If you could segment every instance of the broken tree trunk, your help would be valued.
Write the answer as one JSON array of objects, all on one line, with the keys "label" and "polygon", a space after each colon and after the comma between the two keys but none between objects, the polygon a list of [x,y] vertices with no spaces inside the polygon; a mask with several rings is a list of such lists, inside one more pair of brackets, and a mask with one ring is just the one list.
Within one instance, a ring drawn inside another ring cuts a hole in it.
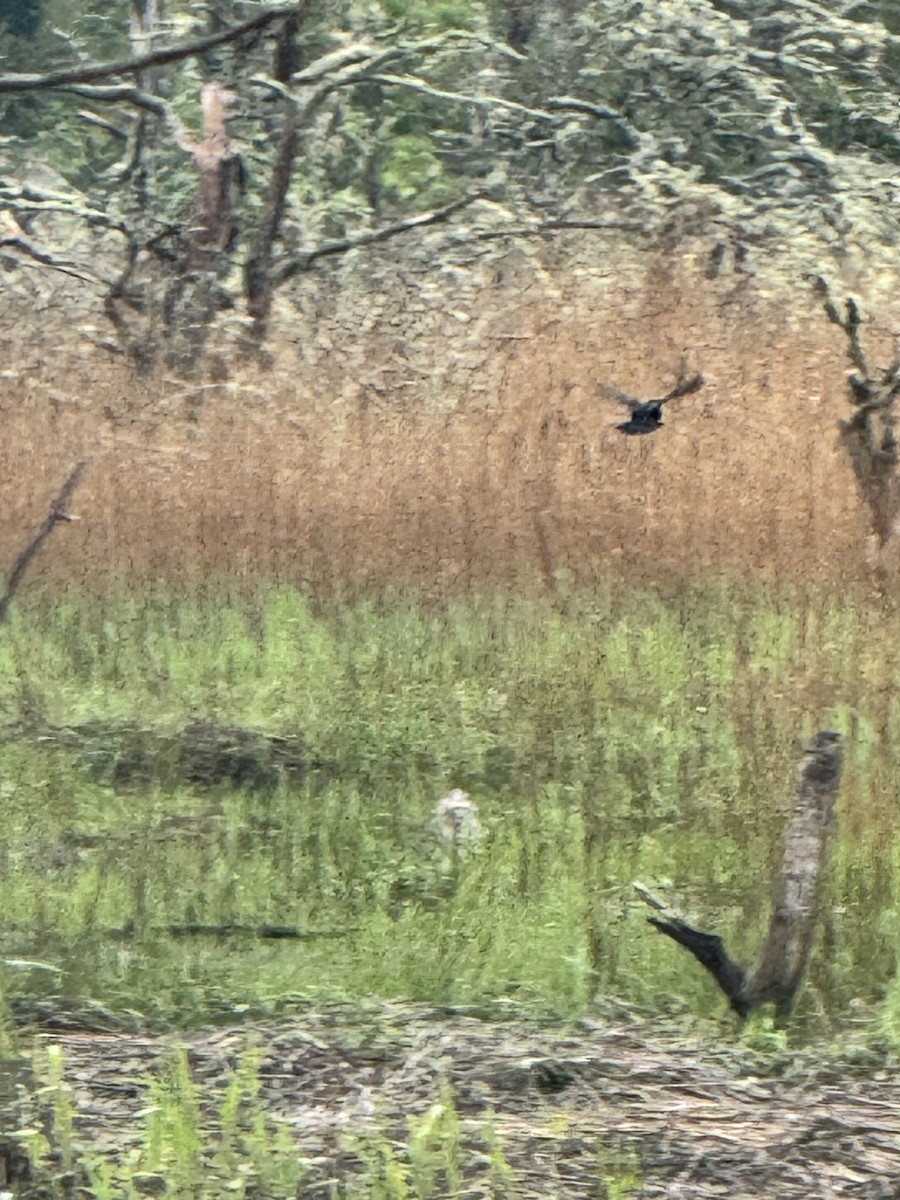
[{"label": "broken tree trunk", "polygon": [[647,902],[662,912],[660,916],[648,918],[657,929],[688,949],[714,977],[735,1011],[743,1018],[768,1001],[775,1004],[778,1017],[788,1016],[807,966],[812,942],[820,914],[822,883],[834,822],[834,808],[842,770],[842,735],[829,731],[819,731],[807,747],[795,789],[795,801],[785,834],[783,854],[773,887],[773,906],[768,932],[755,968],[749,969],[730,958],[719,935],[697,929],[638,884],[637,889]]}]

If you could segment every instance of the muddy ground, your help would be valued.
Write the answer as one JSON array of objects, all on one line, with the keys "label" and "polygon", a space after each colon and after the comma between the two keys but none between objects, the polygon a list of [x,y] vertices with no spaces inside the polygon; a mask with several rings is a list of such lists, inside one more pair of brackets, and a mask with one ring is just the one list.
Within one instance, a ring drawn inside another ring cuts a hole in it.
[{"label": "muddy ground", "polygon": [[[622,1011],[564,1028],[548,1022],[482,1019],[462,1011],[386,1004],[300,1011],[291,1020],[170,1035],[64,1030],[43,1033],[39,1037],[62,1048],[76,1108],[76,1138],[93,1149],[121,1155],[141,1137],[148,1101],[147,1077],[169,1063],[175,1046],[186,1046],[194,1080],[211,1101],[223,1098],[225,1083],[249,1044],[260,1047],[262,1094],[267,1110],[286,1121],[308,1166],[301,1195],[311,1198],[341,1195],[361,1170],[358,1136],[377,1127],[394,1139],[401,1157],[409,1136],[408,1118],[425,1112],[440,1094],[442,1080],[450,1083],[460,1118],[464,1197],[497,1195],[485,1131],[490,1121],[514,1176],[513,1195],[576,1198],[616,1194],[648,1197],[777,1200],[858,1197],[879,1200],[900,1196],[900,1077],[867,1051],[842,1064],[808,1050],[759,1055],[712,1028],[686,1037]],[[633,1173],[632,1191],[611,1192],[612,1181]],[[19,1184],[22,1197],[38,1194],[35,1181]]]}]

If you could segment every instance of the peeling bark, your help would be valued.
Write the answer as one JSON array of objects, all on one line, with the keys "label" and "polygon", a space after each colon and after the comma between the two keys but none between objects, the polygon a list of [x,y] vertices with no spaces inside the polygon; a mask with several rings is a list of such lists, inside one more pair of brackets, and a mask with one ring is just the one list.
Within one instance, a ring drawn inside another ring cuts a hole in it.
[{"label": "peeling bark", "polygon": [[758,964],[747,981],[744,993],[751,1010],[770,1000],[783,1015],[789,1011],[805,971],[820,911],[821,883],[828,858],[829,845],[835,826],[834,808],[842,769],[841,735],[827,731],[818,732],[808,747],[796,789],[794,808],[786,830],[781,867],[774,881],[773,908],[768,933]]}]

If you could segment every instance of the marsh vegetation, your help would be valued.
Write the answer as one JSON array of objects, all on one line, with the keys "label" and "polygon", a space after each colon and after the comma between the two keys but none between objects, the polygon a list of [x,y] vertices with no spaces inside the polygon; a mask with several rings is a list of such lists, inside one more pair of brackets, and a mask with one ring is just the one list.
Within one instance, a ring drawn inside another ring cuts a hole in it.
[{"label": "marsh vegetation", "polygon": [[[736,591],[719,585],[693,591],[491,595],[436,605],[408,595],[367,602],[314,602],[296,590],[39,595],[13,614],[2,643],[2,850],[4,1093],[26,1103],[2,1148],[12,1179],[20,1150],[29,1164],[19,1196],[260,1196],[425,1197],[459,1192],[463,1179],[495,1196],[540,1193],[546,1175],[530,1166],[523,1130],[544,1139],[554,1164],[581,1146],[559,1194],[592,1181],[608,1195],[639,1195],[643,1174],[664,1175],[682,1160],[648,1142],[606,1133],[573,1115],[571,1089],[637,1129],[635,1076],[679,1094],[687,1061],[645,1043],[646,1028],[690,1028],[698,1013],[738,1048],[718,1082],[756,1128],[740,1075],[785,1071],[786,1036],[764,1018],[742,1032],[706,974],[652,929],[631,884],[640,878],[716,928],[749,959],[760,942],[800,738],[825,720],[851,734],[822,935],[790,1037],[878,1066],[900,1041],[896,898],[900,848],[893,815],[897,708],[891,688],[900,617],[863,596]],[[434,800],[459,786],[477,802],[483,837],[452,855],[434,833]],[[561,1107],[541,1134],[509,1114],[556,1094]],[[866,1171],[890,1170],[865,1117]],[[620,1083],[595,1079],[596,1055],[620,1062]],[[697,1133],[685,1109],[685,1155]],[[260,928],[290,930],[292,937],[259,937]]]},{"label": "marsh vegetation", "polygon": [[[651,1010],[721,1012],[714,987],[650,930],[630,885],[638,878],[679,898],[749,957],[760,940],[799,740],[824,721],[851,734],[822,945],[815,957],[801,1016],[819,1030],[832,1028],[856,1001],[872,1005],[875,1023],[897,1036],[897,873],[900,863],[894,793],[897,705],[891,688],[899,617],[857,596],[740,594],[718,586],[689,593],[469,599],[435,607],[405,597],[379,603],[313,604],[297,591],[276,587],[257,597],[147,591],[139,596],[48,596],[15,615],[1,646],[5,728],[0,756],[4,811],[2,894],[4,958],[44,960],[62,972],[5,971],[4,992],[15,1006],[38,993],[181,1025],[239,1011],[281,1011],[293,996],[398,996],[439,1003],[478,1003],[505,996],[565,1016],[583,1014],[599,992]],[[243,779],[183,768],[179,737],[202,722],[274,736],[293,747],[289,763]],[[476,800],[486,836],[477,851],[453,863],[439,852],[429,820],[436,799],[457,786]],[[233,927],[231,937],[172,937],[172,927]],[[253,932],[261,925],[294,928],[301,938],[261,941]]]}]

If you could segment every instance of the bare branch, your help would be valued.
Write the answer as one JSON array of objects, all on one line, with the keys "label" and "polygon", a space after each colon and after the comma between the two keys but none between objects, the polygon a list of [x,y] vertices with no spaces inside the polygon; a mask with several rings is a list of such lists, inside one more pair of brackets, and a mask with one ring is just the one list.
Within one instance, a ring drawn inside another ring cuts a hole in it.
[{"label": "bare branch", "polygon": [[41,250],[23,236],[0,237],[0,247],[7,247],[18,251],[27,257],[44,266],[88,284],[96,284],[103,281],[82,273],[84,268],[75,269],[77,264],[54,258],[50,253]]},{"label": "bare branch", "polygon": [[16,186],[0,183],[0,201],[15,211],[26,211],[30,213],[58,213],[83,219],[92,225],[109,229],[130,237],[129,231],[123,224],[109,217],[105,212],[82,205],[79,193],[68,194],[60,192],[45,192],[26,184]]},{"label": "bare branch", "polygon": [[101,117],[92,111],[85,109],[81,109],[77,113],[85,123],[102,130],[118,140],[127,142],[130,134],[124,129],[117,125]]},{"label": "bare branch", "polygon": [[282,283],[309,268],[316,259],[346,252],[361,246],[383,241],[413,229],[445,221],[456,212],[482,198],[481,193],[475,193],[431,212],[423,213],[380,229],[326,244],[315,249],[299,253],[296,259],[278,274],[277,283]]},{"label": "bare branch", "polygon": [[103,86],[75,85],[66,86],[60,89],[67,92],[92,101],[104,103],[111,102],[124,102],[149,111],[158,116],[167,116],[169,112],[168,106],[164,100],[135,86],[122,84]]},{"label": "bare branch", "polygon": [[293,84],[307,84],[320,82],[337,71],[364,62],[370,62],[376,59],[382,51],[362,43],[354,43],[322,56],[302,70],[294,74],[289,81]]},{"label": "bare branch", "polygon": [[531,107],[493,95],[480,95],[452,92],[436,88],[416,76],[406,75],[375,75],[366,76],[374,82],[401,87],[436,98],[483,108],[499,108],[520,113],[537,120],[548,121],[554,119],[548,111]]},{"label": "bare branch", "polygon": [[624,120],[621,114],[614,110],[569,96],[549,98],[546,102],[546,108],[550,111],[570,111],[582,113],[604,119]]},{"label": "bare branch", "polygon": [[723,940],[719,935],[696,928],[674,911],[665,910],[662,917],[649,917],[648,921],[657,929],[690,951],[697,960],[714,978],[727,997],[732,1008],[742,1019],[748,1016],[752,1008],[744,995],[747,977],[746,968],[732,959],[725,949]]},{"label": "bare branch", "polygon": [[402,55],[398,48],[390,48],[365,61],[349,64],[334,75],[325,78],[305,101],[301,111],[301,122],[307,122],[314,112],[333,91],[375,78],[372,73],[388,65]]},{"label": "bare branch", "polygon": [[307,84],[320,82],[347,68],[365,63],[372,67],[387,57],[391,58],[434,54],[451,46],[455,43],[472,44],[493,50],[519,61],[525,61],[524,57],[507,45],[466,31],[450,30],[436,37],[410,42],[397,42],[386,48],[355,42],[324,55],[290,77],[291,84]]},{"label": "bare branch", "polygon": [[822,302],[827,318],[846,333],[848,358],[856,369],[847,376],[849,398],[855,410],[849,420],[842,421],[842,437],[848,451],[859,488],[870,510],[872,529],[876,537],[879,557],[896,534],[898,513],[900,509],[900,480],[897,473],[898,451],[894,409],[900,394],[900,360],[896,360],[885,369],[877,370],[869,367],[861,338],[863,315],[855,299],[848,296],[842,305],[835,301],[826,280],[818,275],[809,277]]},{"label": "bare branch", "polygon": [[470,236],[472,241],[484,241],[507,237],[544,236],[553,232],[572,230],[639,230],[646,229],[646,223],[635,221],[613,220],[609,221],[568,219],[563,218],[539,222],[532,225],[518,226],[505,229],[477,231]]},{"label": "bare branch", "polygon": [[259,31],[278,21],[302,12],[306,5],[301,4],[263,12],[239,25],[180,46],[163,48],[138,57],[105,64],[93,64],[45,74],[16,74],[0,76],[0,94],[58,88],[145,70],[152,67],[164,65],[202,54],[219,46],[238,40],[246,34]]}]

